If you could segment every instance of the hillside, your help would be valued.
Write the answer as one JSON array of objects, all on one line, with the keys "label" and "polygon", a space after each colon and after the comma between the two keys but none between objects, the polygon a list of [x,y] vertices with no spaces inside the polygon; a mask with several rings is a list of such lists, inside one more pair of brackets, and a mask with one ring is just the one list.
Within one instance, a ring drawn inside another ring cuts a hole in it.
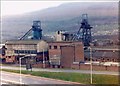
[{"label": "hillside", "polygon": [[3,17],[2,20],[2,34],[3,40],[13,39],[17,39],[26,33],[31,27],[32,21],[37,20],[41,20],[42,24],[43,33],[46,34],[51,34],[58,30],[66,30],[72,32],[74,31],[75,32],[79,29],[80,25],[81,17],[82,14],[87,13],[89,18],[89,22],[93,27],[92,31],[93,35],[97,35],[112,34],[116,34],[118,26],[118,3],[116,2],[100,2],[102,3],[94,2],[80,2],[82,3],[78,2],[80,3],[71,3],[63,4],[57,7],[54,7],[45,9],[38,11],[33,12],[24,14],[25,15],[13,16]]}]

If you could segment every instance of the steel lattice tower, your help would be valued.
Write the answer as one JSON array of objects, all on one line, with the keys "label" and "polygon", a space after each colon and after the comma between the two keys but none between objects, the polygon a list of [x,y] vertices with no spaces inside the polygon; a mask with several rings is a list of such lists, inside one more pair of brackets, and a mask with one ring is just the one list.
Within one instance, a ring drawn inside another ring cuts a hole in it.
[{"label": "steel lattice tower", "polygon": [[39,40],[42,38],[42,34],[41,23],[40,21],[33,21],[33,24],[31,29],[26,33],[25,34],[24,36],[20,38],[20,40],[24,40],[28,39]]},{"label": "steel lattice tower", "polygon": [[91,34],[91,30],[92,26],[91,28],[90,24],[88,24],[88,15],[86,14],[82,14],[82,18],[81,25],[77,33],[74,35],[73,40],[77,41],[81,41],[81,39],[84,44],[84,46],[90,46],[90,44],[92,40]]}]

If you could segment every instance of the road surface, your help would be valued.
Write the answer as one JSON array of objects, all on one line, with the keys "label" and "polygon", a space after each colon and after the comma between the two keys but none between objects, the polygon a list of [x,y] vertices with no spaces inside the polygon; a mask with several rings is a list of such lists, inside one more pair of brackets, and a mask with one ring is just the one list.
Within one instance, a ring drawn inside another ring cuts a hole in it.
[{"label": "road surface", "polygon": [[[81,70],[67,69],[50,69],[44,68],[46,69],[40,68],[33,68],[33,71],[41,71],[54,72],[67,72],[78,73],[82,73],[89,74],[92,72],[89,70]],[[106,71],[93,71],[92,73],[95,74],[100,74],[113,75],[119,75],[120,74],[118,70],[118,72]],[[9,66],[1,66],[1,69],[10,69],[19,70],[19,67]],[[26,68],[21,68],[22,70],[26,70]]]},{"label": "road surface", "polygon": [[48,78],[40,77],[29,75],[27,75],[21,74],[21,79],[22,79],[20,83],[20,74],[7,72],[3,71],[1,71],[1,80],[2,82],[0,83],[5,84],[81,84],[79,83],[66,81],[53,79]]}]

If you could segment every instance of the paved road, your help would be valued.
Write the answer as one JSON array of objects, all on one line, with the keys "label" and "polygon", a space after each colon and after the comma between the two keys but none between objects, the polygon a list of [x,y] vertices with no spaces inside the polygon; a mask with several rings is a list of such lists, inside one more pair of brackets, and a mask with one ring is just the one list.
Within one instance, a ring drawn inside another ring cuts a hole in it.
[{"label": "paved road", "polygon": [[[90,74],[90,70],[80,70],[66,69],[49,69],[37,68],[33,68],[33,71],[42,71],[55,72],[70,72],[81,73]],[[105,71],[93,71],[93,74],[100,74],[113,75],[119,75],[120,73],[119,72]],[[1,66],[1,68],[6,69],[10,69],[19,70],[19,67],[17,67],[11,66],[13,67],[9,66]],[[22,70],[26,70],[26,68],[22,68]]]},{"label": "paved road", "polygon": [[2,71],[1,74],[1,78],[2,76],[1,80],[3,84],[7,83],[14,84],[80,84],[80,83],[65,81],[59,80],[47,78],[34,76],[21,74],[21,78],[22,80],[20,83],[20,74],[13,73],[7,72]]}]

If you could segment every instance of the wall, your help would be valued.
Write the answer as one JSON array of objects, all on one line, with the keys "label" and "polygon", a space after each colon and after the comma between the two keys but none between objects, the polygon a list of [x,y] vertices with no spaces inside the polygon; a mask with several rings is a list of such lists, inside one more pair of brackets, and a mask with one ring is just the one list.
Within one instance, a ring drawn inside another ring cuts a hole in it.
[{"label": "wall", "polygon": [[33,67],[38,68],[42,68],[43,66],[43,64],[41,63],[37,64],[34,64]]},{"label": "wall", "polygon": [[51,66],[47,63],[45,64],[41,63],[37,63],[39,64],[33,64],[32,67],[37,68],[45,68],[43,67],[48,68]]},{"label": "wall", "polygon": [[[54,57],[59,57],[60,59],[61,66],[67,68],[71,68],[71,64],[74,62],[77,62],[84,61],[84,51],[82,42],[68,42],[64,41],[62,42],[52,42],[48,43],[49,47],[49,57],[50,59]],[[56,49],[55,47],[56,45]]]},{"label": "wall", "polygon": [[49,57],[60,56],[61,56],[61,50],[60,49],[56,49],[55,51],[55,49],[51,49],[50,51],[49,49]]},{"label": "wall", "polygon": [[[55,64],[59,65],[61,56],[61,46],[63,46],[67,44],[67,45],[71,43],[72,42],[50,42],[49,44],[48,42],[49,48],[49,56],[50,64],[53,65],[57,65]],[[56,58],[57,58],[56,61],[51,59]],[[55,47],[56,47],[56,48],[55,49]]]},{"label": "wall", "polygon": [[[92,69],[98,71],[119,71],[120,67],[119,65],[119,67],[117,66],[104,66],[100,65],[102,66],[98,65],[92,65]],[[90,65],[88,64],[79,64],[81,65],[77,64],[72,64],[71,67],[73,69],[87,70],[90,70]]]},{"label": "wall", "polygon": [[9,63],[15,63],[15,56],[6,56],[6,62]]},{"label": "wall", "polygon": [[65,46],[61,47],[61,67],[66,68],[71,68],[71,64],[74,62],[75,58],[75,47],[73,46]]},{"label": "wall", "polygon": [[48,43],[47,43],[44,41],[40,41],[37,45],[37,52],[49,51],[48,50]]},{"label": "wall", "polygon": [[84,50],[82,45],[81,44],[77,44],[76,46],[75,44],[75,62],[85,61],[84,60]]}]

